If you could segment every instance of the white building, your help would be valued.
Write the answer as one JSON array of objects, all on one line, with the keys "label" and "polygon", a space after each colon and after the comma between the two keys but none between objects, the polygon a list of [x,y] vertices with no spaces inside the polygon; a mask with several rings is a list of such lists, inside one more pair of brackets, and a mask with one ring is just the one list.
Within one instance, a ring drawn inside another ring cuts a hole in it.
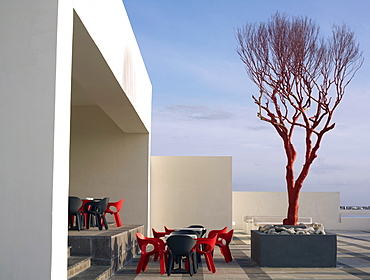
[{"label": "white building", "polygon": [[0,232],[0,279],[67,279],[67,221],[66,217],[69,193],[79,195],[107,195],[113,200],[124,193],[126,208],[140,207],[141,211],[132,211],[125,222],[148,225],[149,199],[149,160],[151,109],[151,85],[124,7],[121,0],[68,0],[54,1],[36,0],[32,1],[6,1],[1,4],[0,45],[1,124],[0,151],[1,159],[0,178],[2,223],[4,228]]},{"label": "white building", "polygon": [[[124,224],[144,225],[149,233],[152,219],[154,226],[179,226],[189,222],[202,223],[209,227],[231,226],[231,157],[214,157],[210,158],[184,157],[175,158],[157,157],[152,160],[158,166],[151,171],[154,178],[151,195],[150,172],[150,156],[151,102],[152,87],[125,10],[121,0],[42,0],[28,1],[3,1],[0,12],[0,115],[0,153],[1,157],[0,184],[2,223],[3,227],[0,233],[0,279],[67,279],[67,216],[68,194],[83,197],[109,197],[113,201],[125,198],[121,214]],[[175,188],[182,190],[181,203],[169,203],[177,194]],[[197,218],[172,219],[183,215],[186,207],[192,208],[186,213]],[[175,166],[178,172],[173,172]]]}]

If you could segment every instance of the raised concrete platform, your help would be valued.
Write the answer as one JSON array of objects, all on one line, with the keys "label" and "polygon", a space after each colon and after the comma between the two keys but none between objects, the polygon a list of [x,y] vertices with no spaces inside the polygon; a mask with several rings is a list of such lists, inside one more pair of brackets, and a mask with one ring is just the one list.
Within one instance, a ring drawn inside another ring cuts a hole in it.
[{"label": "raised concrete platform", "polygon": [[110,224],[108,230],[104,229],[100,231],[96,228],[91,228],[87,230],[78,231],[76,230],[69,230],[68,235],[68,245],[71,246],[70,252],[71,256],[91,256],[91,261],[92,265],[111,266],[114,273],[116,271],[139,253],[139,249],[137,245],[136,236],[136,232],[144,233],[144,225],[127,225],[117,228],[114,224]]}]

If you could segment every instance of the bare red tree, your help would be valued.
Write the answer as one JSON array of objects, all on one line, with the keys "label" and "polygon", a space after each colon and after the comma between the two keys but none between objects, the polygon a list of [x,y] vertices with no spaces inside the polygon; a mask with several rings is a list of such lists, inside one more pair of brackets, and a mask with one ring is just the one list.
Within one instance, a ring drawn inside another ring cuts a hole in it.
[{"label": "bare red tree", "polygon": [[[259,96],[252,96],[259,109],[257,116],[262,120],[271,124],[282,139],[287,160],[286,171],[286,183],[288,195],[288,205],[287,217],[282,224],[296,225],[298,218],[298,202],[300,191],[319,150],[324,134],[336,127],[332,120],[334,112],[342,100],[346,88],[363,62],[363,56],[355,39],[354,34],[346,25],[338,26],[333,24],[331,36],[326,39],[319,37],[319,28],[315,22],[305,17],[288,17],[277,12],[265,23],[248,23],[243,27],[237,29],[238,53],[245,66],[248,77],[259,87]],[[297,153],[292,140],[297,127],[305,130],[305,153],[304,162],[296,178],[294,172]]]}]

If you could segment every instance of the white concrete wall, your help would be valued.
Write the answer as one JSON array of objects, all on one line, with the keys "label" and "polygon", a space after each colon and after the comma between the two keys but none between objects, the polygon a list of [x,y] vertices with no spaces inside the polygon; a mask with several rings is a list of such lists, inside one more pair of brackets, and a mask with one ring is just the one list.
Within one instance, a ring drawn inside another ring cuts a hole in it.
[{"label": "white concrete wall", "polygon": [[[253,192],[233,191],[233,221],[235,222],[234,229],[243,229],[242,221],[244,216],[249,215],[270,215],[285,216],[287,213],[287,192]],[[313,222],[323,223],[326,229],[340,229],[340,211],[339,207],[340,199],[339,192],[301,192],[299,200],[299,216],[304,217],[312,217]]]},{"label": "white concrete wall", "polygon": [[[90,195],[102,196],[98,189],[103,186],[112,200],[120,198],[123,194],[120,188],[112,188],[121,185],[123,176],[125,184],[124,190],[125,206],[132,212],[124,222],[131,223],[148,223],[148,213],[142,214],[141,210],[149,207],[149,160],[151,104],[151,85],[122,2],[118,0],[71,0],[47,1],[43,0],[27,1],[3,1],[0,11],[0,79],[1,91],[0,114],[1,194],[2,200],[0,211],[5,214],[6,225],[0,232],[0,279],[67,279],[67,211],[69,183],[69,148],[72,63],[75,67],[74,80],[104,112],[89,112],[101,122],[110,123],[107,138],[90,132],[92,128],[101,133],[103,127],[91,128],[91,123],[85,123],[86,127],[72,136],[74,148],[85,145],[89,148],[95,148],[96,158],[107,160],[107,156],[99,154],[99,148],[93,145],[105,139],[104,147],[106,152],[113,156],[124,154],[124,160],[111,160],[106,164],[111,168],[116,163],[113,170],[120,174],[122,161],[126,165],[122,175],[109,173],[103,166],[92,162],[87,169],[78,164],[90,156],[83,153],[86,149],[73,154],[72,165],[73,176],[71,180],[78,188],[91,182]],[[77,118],[72,121],[74,126],[83,123],[84,119]],[[115,141],[117,150],[113,153],[114,147],[109,147],[109,141]],[[97,166],[102,169],[93,174],[86,174]],[[82,137],[93,134],[91,143]],[[77,40],[76,34],[83,35],[82,42]],[[72,44],[73,32],[77,41]],[[109,121],[101,115],[109,115]],[[108,177],[111,184],[106,188]],[[116,129],[112,128],[114,123],[118,124]],[[126,132],[131,134],[123,135],[122,129]],[[92,182],[92,177],[98,181]]]},{"label": "white concrete wall", "polygon": [[[125,134],[98,106],[72,106],[72,113],[71,131],[70,182],[70,194],[83,198],[86,197],[94,197],[99,198],[110,197],[110,201],[117,201],[123,197],[125,200],[122,209],[120,213],[123,224],[142,224],[147,225],[148,221],[148,204],[149,196],[148,181],[149,173],[148,168],[149,138],[149,134]],[[114,221],[108,214],[109,220]]]},{"label": "white concrete wall", "polygon": [[2,1],[0,12],[0,88],[0,152],[1,156],[0,181],[0,195],[2,199],[0,206],[3,227],[0,232],[0,279],[66,279],[67,253],[67,222],[65,214],[67,211],[68,177],[69,122],[72,40],[72,24],[73,14],[71,1],[34,0],[36,1]]},{"label": "white concrete wall", "polygon": [[179,157],[151,156],[151,226],[159,231],[163,231],[164,225],[171,228],[182,227],[194,224],[199,224],[203,225],[208,229],[217,229],[226,226],[231,227],[232,209],[232,157]]}]

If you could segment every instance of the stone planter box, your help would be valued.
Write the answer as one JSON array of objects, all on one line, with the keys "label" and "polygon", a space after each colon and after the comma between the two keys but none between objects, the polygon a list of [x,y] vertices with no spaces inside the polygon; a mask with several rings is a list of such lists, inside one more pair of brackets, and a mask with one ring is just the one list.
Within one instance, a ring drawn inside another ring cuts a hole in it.
[{"label": "stone planter box", "polygon": [[251,230],[251,257],[260,267],[336,267],[337,253],[337,237],[335,234],[319,235],[290,235],[268,234],[262,233],[256,230]]}]

